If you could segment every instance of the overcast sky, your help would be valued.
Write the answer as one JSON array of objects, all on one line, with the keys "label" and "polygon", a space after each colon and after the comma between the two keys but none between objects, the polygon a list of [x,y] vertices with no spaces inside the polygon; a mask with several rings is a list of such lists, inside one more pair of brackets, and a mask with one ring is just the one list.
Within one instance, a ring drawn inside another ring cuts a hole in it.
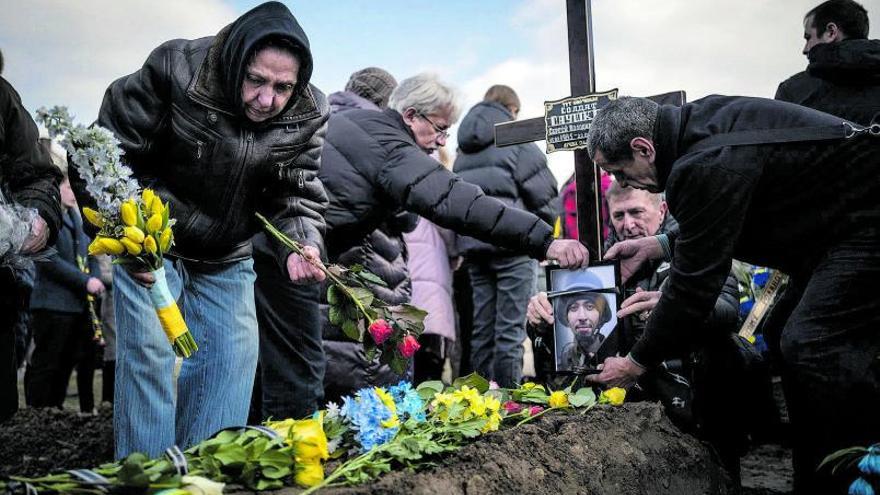
[{"label": "overcast sky", "polygon": [[[567,48],[564,0],[509,1],[505,0],[371,0],[285,1],[310,37],[315,63],[313,83],[328,93],[342,88],[351,72],[371,64],[387,69],[400,79],[431,69],[461,90],[465,110],[480,100],[487,87],[499,83],[511,85],[523,99],[522,117],[541,116],[543,101],[568,96]],[[592,0],[597,90],[620,88],[621,94],[646,95],[682,89],[690,101],[709,94],[735,94],[772,97],[779,82],[804,68],[802,17],[818,0]],[[154,47],[167,39],[209,36],[260,2],[248,0],[0,0],[0,47],[7,62],[3,76],[17,88],[27,108],[66,104],[83,124],[94,120],[105,89],[114,79],[137,70]],[[561,183],[573,168],[570,153],[550,154],[551,166]],[[872,26],[880,26],[880,0],[864,0]]]}]

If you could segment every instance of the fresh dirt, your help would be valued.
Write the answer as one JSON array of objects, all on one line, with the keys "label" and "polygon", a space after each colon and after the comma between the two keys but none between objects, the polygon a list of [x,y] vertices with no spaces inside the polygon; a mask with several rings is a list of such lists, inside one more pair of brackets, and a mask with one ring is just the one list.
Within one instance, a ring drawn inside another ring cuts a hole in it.
[{"label": "fresh dirt", "polygon": [[[403,471],[391,473],[371,485],[326,490],[331,494],[414,494],[441,493],[445,495],[486,493],[583,494],[721,494],[732,493],[722,469],[705,447],[696,439],[677,430],[655,404],[635,403],[616,408],[601,406],[583,416],[563,414],[546,415],[526,425],[488,435],[437,462],[436,466],[417,473]],[[113,459],[112,410],[103,407],[97,416],[83,417],[71,410],[23,409],[10,420],[0,425],[0,476],[13,475],[36,476],[72,468],[92,467]],[[743,495],[781,495],[790,493],[790,452],[777,446],[768,445],[757,448],[743,460]],[[286,489],[277,494],[295,494],[298,489]]]},{"label": "fresh dirt", "polygon": [[[546,415],[529,424],[485,436],[438,462],[438,466],[416,473],[401,471],[388,474],[373,484],[358,487],[329,489],[325,493],[338,495],[371,494],[507,494],[511,493],[556,494],[723,494],[733,493],[729,479],[723,469],[704,446],[693,437],[682,433],[671,423],[657,404],[635,403],[620,407],[600,406],[585,415],[575,414]],[[281,493],[297,493],[290,489]]]},{"label": "fresh dirt", "polygon": [[112,408],[102,407],[96,416],[84,416],[70,410],[60,410],[52,408],[26,408],[19,411],[10,419],[0,424],[0,476],[18,475],[32,477],[74,468],[93,467],[113,459]]}]

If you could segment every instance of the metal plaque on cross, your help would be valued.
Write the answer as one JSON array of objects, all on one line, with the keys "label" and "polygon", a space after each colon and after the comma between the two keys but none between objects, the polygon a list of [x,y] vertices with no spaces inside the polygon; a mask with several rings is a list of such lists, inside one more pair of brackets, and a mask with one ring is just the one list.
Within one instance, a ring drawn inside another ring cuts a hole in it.
[{"label": "metal plaque on cross", "polygon": [[591,124],[599,109],[610,101],[617,99],[618,89],[605,92],[566,98],[558,100],[544,102],[545,114],[544,120],[546,149],[546,153],[564,150],[584,149],[587,145],[587,138]]}]

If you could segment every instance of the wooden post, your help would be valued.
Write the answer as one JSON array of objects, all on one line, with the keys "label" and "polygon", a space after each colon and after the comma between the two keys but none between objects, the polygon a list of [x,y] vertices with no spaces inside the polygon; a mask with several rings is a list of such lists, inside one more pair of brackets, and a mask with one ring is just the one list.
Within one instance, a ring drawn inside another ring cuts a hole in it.
[{"label": "wooden post", "polygon": [[[579,240],[588,248],[591,262],[599,260],[603,257],[602,240],[600,169],[590,160],[587,150],[574,150],[574,162],[577,197],[578,225]],[[591,13],[591,0],[567,0],[567,17],[571,95],[581,95],[595,92],[595,81]]]}]

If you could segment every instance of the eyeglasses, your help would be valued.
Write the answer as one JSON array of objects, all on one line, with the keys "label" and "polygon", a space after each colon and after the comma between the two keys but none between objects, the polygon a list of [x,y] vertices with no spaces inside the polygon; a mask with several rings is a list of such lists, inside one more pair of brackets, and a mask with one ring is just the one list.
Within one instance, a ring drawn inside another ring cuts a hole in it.
[{"label": "eyeglasses", "polygon": [[447,139],[451,136],[447,130],[440,127],[423,113],[416,111],[417,115],[422,118],[429,123],[437,134],[438,137],[444,137],[442,138]]}]

